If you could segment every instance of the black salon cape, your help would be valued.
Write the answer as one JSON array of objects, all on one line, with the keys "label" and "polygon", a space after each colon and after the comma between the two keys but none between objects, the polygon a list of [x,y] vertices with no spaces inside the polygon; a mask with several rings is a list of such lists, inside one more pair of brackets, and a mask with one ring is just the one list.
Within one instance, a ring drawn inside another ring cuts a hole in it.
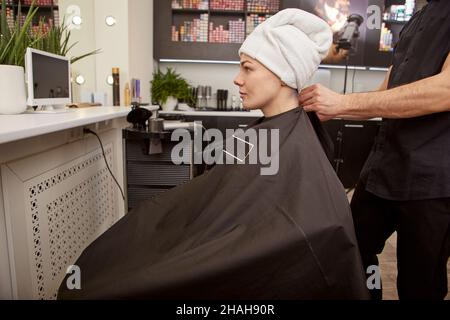
[{"label": "black salon cape", "polygon": [[87,248],[76,263],[81,269],[81,290],[67,290],[65,278],[59,290],[58,299],[309,299],[366,299],[368,294],[346,194],[323,151],[306,113],[299,108],[257,123],[253,129],[280,129],[279,174],[272,176],[261,176],[260,165],[218,165],[203,175],[154,199],[143,202]]}]

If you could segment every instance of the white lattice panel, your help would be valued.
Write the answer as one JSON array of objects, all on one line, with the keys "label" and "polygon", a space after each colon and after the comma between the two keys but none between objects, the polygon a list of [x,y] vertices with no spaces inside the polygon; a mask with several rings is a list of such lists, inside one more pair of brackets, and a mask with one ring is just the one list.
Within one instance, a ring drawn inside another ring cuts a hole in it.
[{"label": "white lattice panel", "polygon": [[[26,234],[26,243],[14,243],[15,266],[19,289],[27,286],[31,288],[21,292],[28,292],[31,296],[22,297],[20,291],[17,298],[47,299],[54,299],[68,266],[73,264],[87,246],[116,222],[118,218],[118,211],[116,205],[116,187],[107,169],[100,149],[23,182],[23,190],[22,194],[25,198],[25,205],[23,209],[25,216],[23,220],[10,217],[11,234]],[[113,149],[111,144],[106,146],[105,150],[109,164],[113,166]],[[5,186],[11,190],[19,188],[21,183],[13,182],[14,178],[8,178]],[[22,214],[12,209],[10,204],[9,214]],[[28,264],[28,266],[18,266],[16,262]]]}]

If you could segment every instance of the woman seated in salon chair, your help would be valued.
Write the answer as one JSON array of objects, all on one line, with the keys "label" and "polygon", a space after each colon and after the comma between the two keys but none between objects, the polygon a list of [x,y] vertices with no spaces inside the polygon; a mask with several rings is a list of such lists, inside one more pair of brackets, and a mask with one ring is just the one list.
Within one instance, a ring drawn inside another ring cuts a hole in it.
[{"label": "woman seated in salon chair", "polygon": [[[298,91],[302,89],[328,53],[332,42],[332,33],[326,22],[313,15],[298,9],[286,9],[273,16],[257,27],[240,48],[240,70],[234,82],[239,87],[244,107],[248,109],[261,109],[265,116],[247,129],[256,132],[259,139],[244,159],[218,164],[201,176],[158,197],[144,202],[127,215],[86,249],[76,263],[82,273],[81,290],[68,290],[65,278],[59,290],[58,299],[366,299],[368,295],[346,194],[327,157],[327,140],[316,117],[307,115],[298,102]],[[257,157],[253,153],[268,143],[272,158],[270,164],[248,163]],[[261,139],[261,131],[267,132],[266,139]]]}]

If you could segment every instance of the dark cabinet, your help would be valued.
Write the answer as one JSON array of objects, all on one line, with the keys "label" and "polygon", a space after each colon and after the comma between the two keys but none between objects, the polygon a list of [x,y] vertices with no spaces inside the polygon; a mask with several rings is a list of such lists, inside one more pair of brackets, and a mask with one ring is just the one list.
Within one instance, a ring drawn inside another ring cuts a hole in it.
[{"label": "dark cabinet", "polygon": [[[124,129],[123,134],[125,149],[125,154],[128,208],[131,209],[137,206],[141,201],[146,200],[161,194],[174,187],[185,183],[191,180],[197,173],[193,161],[189,163],[180,165],[175,165],[172,161],[172,149],[179,143],[171,141],[171,136],[170,132],[163,135],[153,135],[147,132],[131,129]],[[159,139],[162,147],[162,152],[155,154],[149,154],[151,139]],[[193,150],[191,148],[188,155],[183,155],[192,160]]]},{"label": "dark cabinet", "polygon": [[334,157],[334,167],[337,174],[345,188],[354,188],[358,181],[362,169],[370,153],[380,126],[381,121],[359,121],[337,120],[332,120],[323,124],[334,143],[335,152]]}]

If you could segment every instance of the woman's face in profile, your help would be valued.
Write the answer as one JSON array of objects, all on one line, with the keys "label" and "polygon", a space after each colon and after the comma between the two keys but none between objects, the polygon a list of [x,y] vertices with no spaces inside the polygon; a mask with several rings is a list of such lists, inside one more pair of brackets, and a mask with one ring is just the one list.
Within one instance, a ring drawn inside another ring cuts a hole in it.
[{"label": "woman's face in profile", "polygon": [[281,80],[263,65],[256,60],[242,53],[240,63],[240,72],[234,80],[234,83],[239,87],[240,95],[244,108],[248,110],[259,109],[271,103],[278,94],[281,88]]}]

